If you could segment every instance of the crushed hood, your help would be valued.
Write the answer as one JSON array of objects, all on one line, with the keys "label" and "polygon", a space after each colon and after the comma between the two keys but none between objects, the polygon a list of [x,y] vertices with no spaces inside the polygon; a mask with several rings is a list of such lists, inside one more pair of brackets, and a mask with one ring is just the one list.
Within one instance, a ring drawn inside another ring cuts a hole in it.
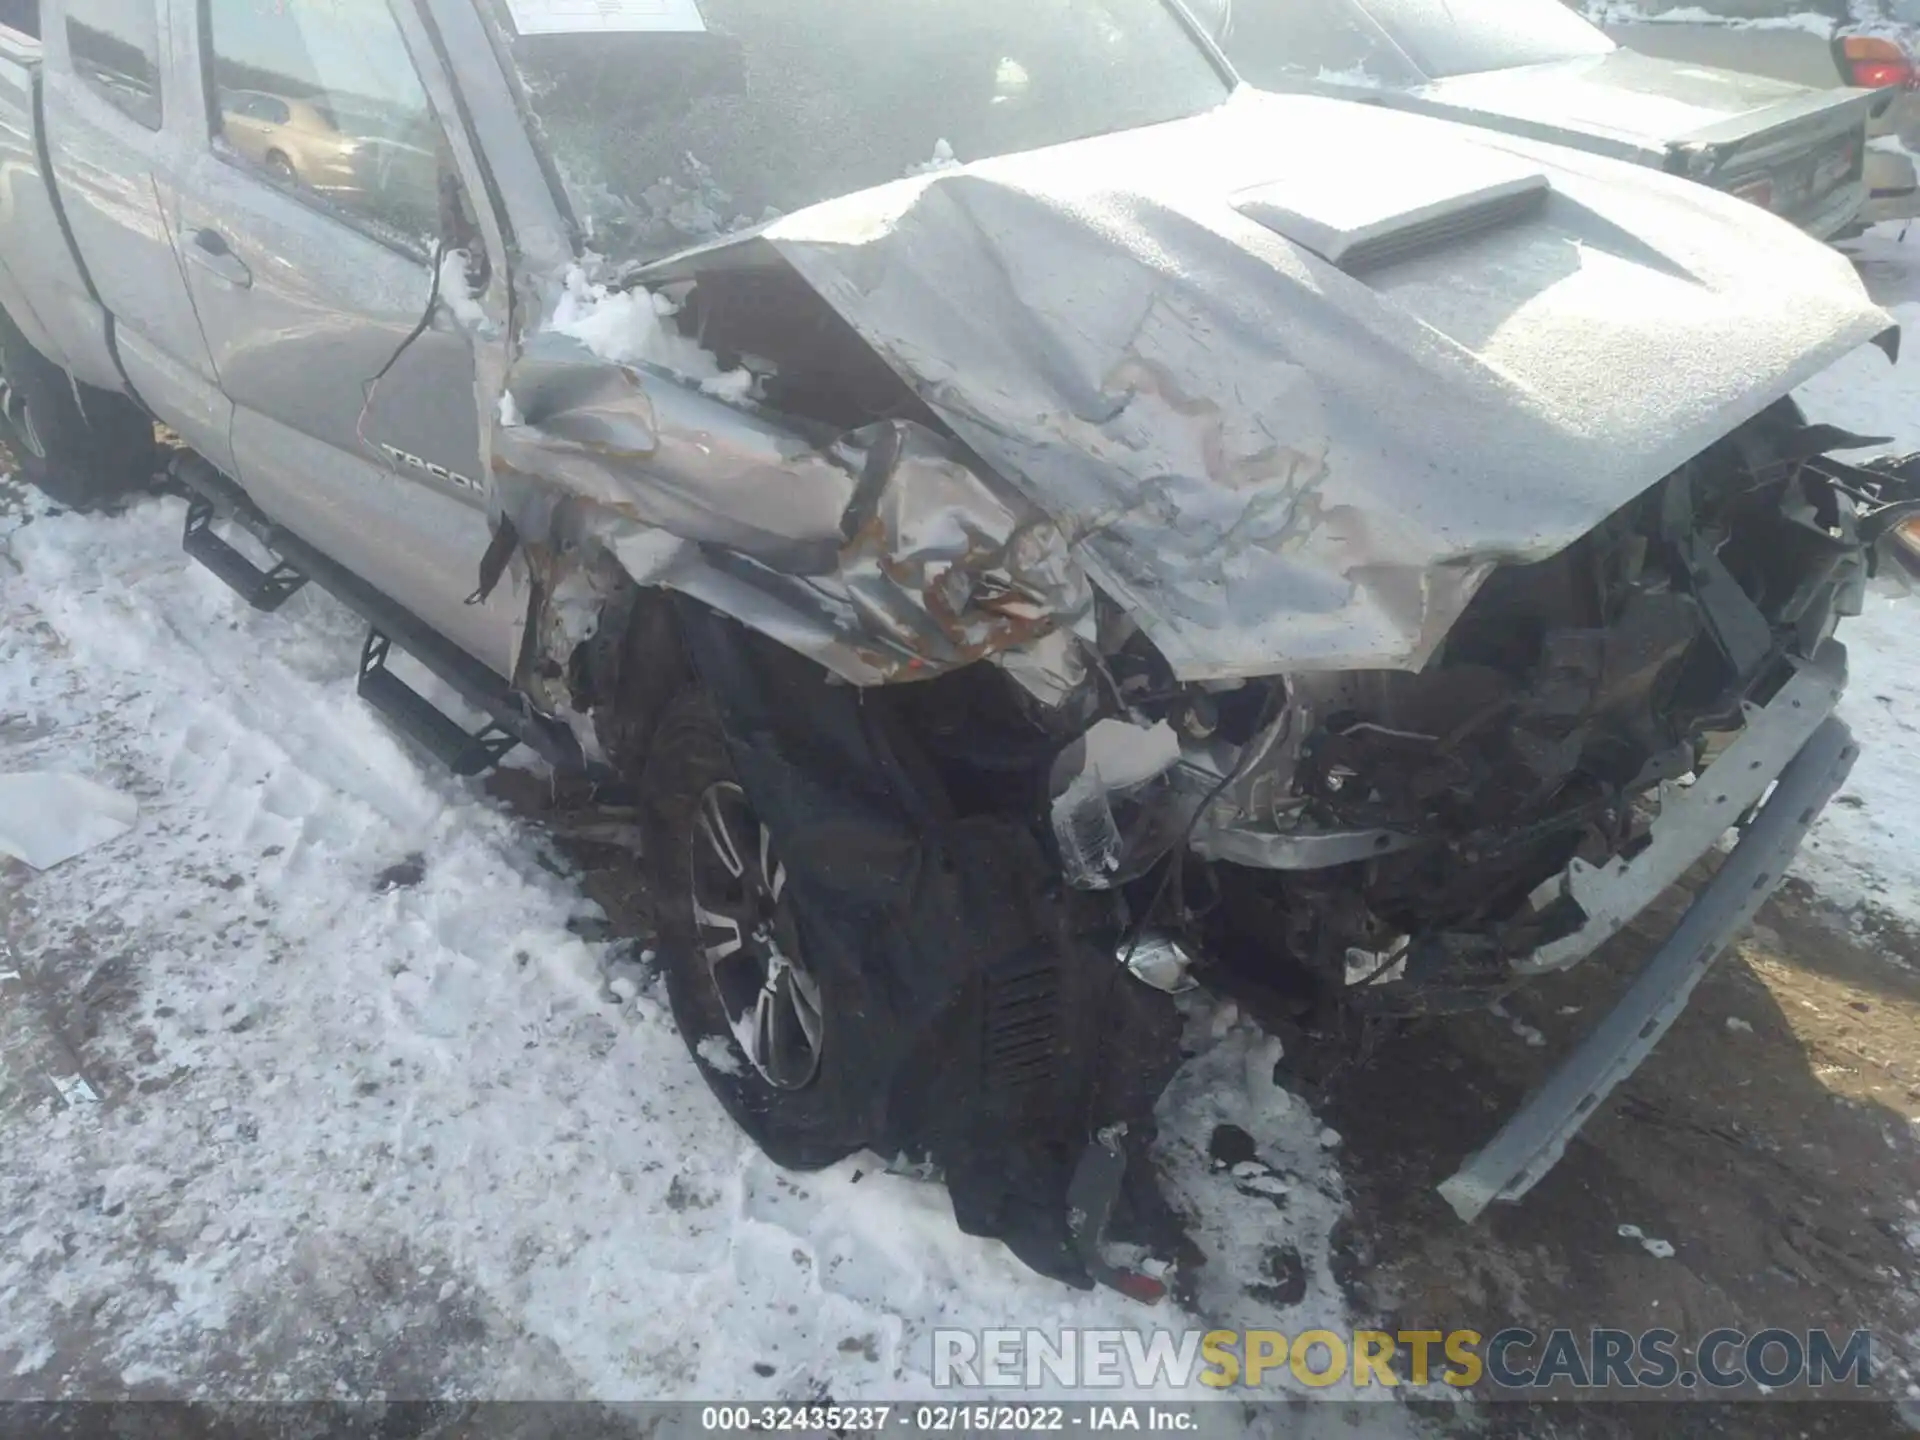
[{"label": "crushed hood", "polygon": [[[642,284],[669,283],[778,256],[1003,480],[1058,528],[1074,561],[1138,622],[1185,681],[1314,669],[1418,668],[1494,566],[1549,556],[1795,385],[1892,326],[1840,256],[1738,200],[1618,162],[1337,100],[1245,93],[1205,116],[913,178],[826,203],[640,273]],[[1390,198],[1400,175],[1422,177],[1419,204],[1352,200],[1357,186]],[[1358,235],[1375,247],[1359,267],[1341,246]],[[516,464],[538,471],[538,444],[521,443]]]}]

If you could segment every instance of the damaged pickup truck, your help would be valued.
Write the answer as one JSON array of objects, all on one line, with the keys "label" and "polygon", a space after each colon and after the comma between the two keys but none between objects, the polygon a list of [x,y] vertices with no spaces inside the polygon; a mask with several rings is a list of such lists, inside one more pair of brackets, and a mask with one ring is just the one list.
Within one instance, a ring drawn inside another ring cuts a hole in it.
[{"label": "damaged pickup truck", "polygon": [[[1518,1116],[1443,1187],[1463,1217],[1523,1192],[1671,1021],[1699,974],[1765,895],[1851,762],[1836,622],[1857,608],[1881,538],[1914,511],[1914,466],[1833,458],[1872,442],[1804,420],[1788,392],[1861,343],[1897,339],[1842,258],[1742,202],[1627,164],[1333,99],[1249,93],[1181,7],[1158,0],[610,0],[588,34],[575,11],[536,0],[351,0],[324,7],[46,0],[46,42],[0,42],[12,207],[0,213],[7,417],[28,473],[75,502],[137,482],[155,416],[186,440],[187,548],[263,609],[312,580],[368,618],[361,694],[465,774],[522,742],[638,801],[668,994],[691,1053],[729,1113],[780,1163],[817,1167],[863,1146],[921,1158],[946,1176],[958,1218],[1054,1276],[1154,1296],[1158,1282],[1108,1262],[1106,1227],[1151,1211],[1144,1155],[1156,1097],[1180,1059],[1174,991],[1198,981],[1286,989],[1329,1026],[1486,1006],[1537,974],[1575,964],[1731,833],[1740,837],[1666,948]],[[387,666],[405,651],[491,718],[469,735]],[[243,556],[228,522],[248,528],[277,563]]]}]

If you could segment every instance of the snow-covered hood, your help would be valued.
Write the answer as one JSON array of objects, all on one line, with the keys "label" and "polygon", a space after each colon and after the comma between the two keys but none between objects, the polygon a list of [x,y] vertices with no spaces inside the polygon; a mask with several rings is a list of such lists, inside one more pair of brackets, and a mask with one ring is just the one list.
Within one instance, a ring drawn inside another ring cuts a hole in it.
[{"label": "snow-covered hood", "polygon": [[[1798,383],[1892,326],[1841,256],[1741,202],[1633,166],[1335,100],[1243,93],[1231,105],[1190,120],[977,164],[832,201],[774,223],[764,237],[986,459],[1065,529],[1090,576],[1136,618],[1185,680],[1296,670],[1420,666],[1494,564],[1546,558]],[[1531,213],[1353,276],[1302,245],[1393,229],[1396,209],[1525,188],[1529,176],[1546,190]]]},{"label": "snow-covered hood", "polygon": [[[865,685],[926,675],[988,657],[1045,655],[1050,684],[1071,682],[1063,633],[1089,621],[1089,579],[1133,616],[1183,680],[1424,664],[1495,565],[1544,559],[1839,356],[1892,328],[1841,257],[1743,202],[1629,164],[1349,102],[1242,92],[1228,106],[1188,120],[917,176],[822,204],[640,272],[644,285],[726,285],[735,271],[814,293],[910,388],[966,448],[905,417],[839,435],[663,376],[549,331],[529,337],[512,370],[490,466],[500,507],[527,537],[544,532],[556,487],[612,514],[600,537],[634,579],[685,591]],[[789,347],[831,382],[839,362],[810,342]]]}]

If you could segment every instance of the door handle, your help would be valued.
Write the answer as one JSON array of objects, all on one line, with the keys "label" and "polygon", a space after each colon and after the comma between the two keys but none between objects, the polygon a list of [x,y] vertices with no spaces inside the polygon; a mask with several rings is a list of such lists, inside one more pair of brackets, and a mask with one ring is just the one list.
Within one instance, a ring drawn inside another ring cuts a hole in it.
[{"label": "door handle", "polygon": [[215,230],[202,228],[190,233],[184,248],[186,258],[227,284],[240,288],[251,287],[251,270],[234,254],[225,237]]}]

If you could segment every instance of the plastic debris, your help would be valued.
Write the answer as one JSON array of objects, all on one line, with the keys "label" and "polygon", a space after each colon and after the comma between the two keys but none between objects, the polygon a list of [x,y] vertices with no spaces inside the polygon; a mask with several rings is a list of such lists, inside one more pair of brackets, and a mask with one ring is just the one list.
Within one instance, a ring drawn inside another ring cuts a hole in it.
[{"label": "plastic debris", "polygon": [[0,775],[0,852],[20,860],[36,870],[47,870],[89,849],[119,837],[132,827],[139,811],[135,798],[75,775],[42,771]]}]

